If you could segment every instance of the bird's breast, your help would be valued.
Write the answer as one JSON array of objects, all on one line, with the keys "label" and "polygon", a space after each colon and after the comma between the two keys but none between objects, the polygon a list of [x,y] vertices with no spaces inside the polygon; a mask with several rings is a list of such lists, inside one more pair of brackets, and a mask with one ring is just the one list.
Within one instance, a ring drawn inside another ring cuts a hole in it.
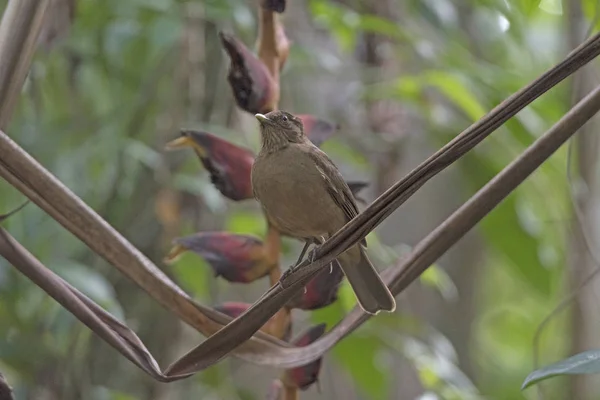
[{"label": "bird's breast", "polygon": [[280,152],[257,158],[252,171],[252,180],[253,188],[256,198],[261,204],[271,224],[283,233],[294,237],[305,238],[322,236],[335,231],[341,227],[345,222],[342,211],[335,204],[326,189],[325,182],[321,173],[308,155],[298,152],[282,150]]}]

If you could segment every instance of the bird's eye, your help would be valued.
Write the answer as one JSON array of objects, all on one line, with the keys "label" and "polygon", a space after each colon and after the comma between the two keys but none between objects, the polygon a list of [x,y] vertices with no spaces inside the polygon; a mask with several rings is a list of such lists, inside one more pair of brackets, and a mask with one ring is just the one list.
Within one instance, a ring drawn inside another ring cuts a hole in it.
[{"label": "bird's eye", "polygon": [[288,117],[284,115],[282,118],[282,121],[287,122],[288,121]]}]

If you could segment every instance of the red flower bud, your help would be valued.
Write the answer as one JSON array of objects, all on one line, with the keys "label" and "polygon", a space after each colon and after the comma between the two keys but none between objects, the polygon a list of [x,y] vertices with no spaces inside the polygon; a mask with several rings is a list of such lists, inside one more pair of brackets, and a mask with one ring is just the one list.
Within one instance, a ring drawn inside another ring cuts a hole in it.
[{"label": "red flower bud", "polygon": [[222,44],[229,56],[231,61],[228,78],[234,97],[238,106],[244,110],[252,114],[261,113],[268,113],[274,109],[279,100],[279,92],[278,83],[274,81],[266,66],[240,41],[233,36],[220,32],[220,36]]},{"label": "red flower bud", "polygon": [[[317,381],[321,366],[322,361],[321,357],[311,363],[285,371],[283,379],[284,385],[297,387],[302,390],[306,390]],[[320,324],[310,328],[296,339],[292,342],[297,346],[302,347],[310,344],[315,341],[324,334],[326,326],[325,324]]]},{"label": "red flower bud", "polygon": [[235,201],[253,198],[250,175],[254,157],[251,151],[233,144],[212,134],[206,132],[190,130],[181,130],[181,137],[167,144],[167,147],[173,149],[188,146],[193,148],[204,166],[210,174],[211,181],[223,195]]},{"label": "red flower bud", "polygon": [[201,232],[189,236],[177,238],[173,241],[175,245],[164,261],[173,262],[178,255],[188,250],[204,258],[214,271],[215,276],[221,276],[229,282],[248,283],[265,276],[277,265],[270,260],[267,250],[260,239],[247,235],[239,235],[226,232]]},{"label": "red flower bud", "polygon": [[313,310],[325,307],[333,303],[337,298],[337,293],[340,283],[344,276],[339,264],[335,261],[332,268],[325,268],[314,278],[306,285],[305,291],[299,293],[288,302],[288,307],[306,310]]},{"label": "red flower bud", "polygon": [[302,114],[296,116],[300,118],[303,124],[305,133],[312,142],[318,147],[325,141],[330,137],[339,129],[339,125],[335,124],[323,119],[318,118],[312,115]]}]

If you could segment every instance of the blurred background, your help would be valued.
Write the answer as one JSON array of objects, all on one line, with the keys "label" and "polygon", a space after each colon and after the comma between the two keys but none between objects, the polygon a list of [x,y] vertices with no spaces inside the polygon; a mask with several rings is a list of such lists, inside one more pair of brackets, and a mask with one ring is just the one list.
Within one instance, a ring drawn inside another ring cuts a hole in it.
[{"label": "blurred background", "polygon": [[[219,230],[265,236],[266,226],[254,200],[233,202],[220,195],[192,151],[164,152],[165,143],[179,136],[179,128],[203,129],[256,152],[260,142],[255,117],[236,108],[226,77],[229,61],[219,42],[218,31],[233,33],[252,49],[257,33],[257,2],[246,0],[103,0],[52,0],[36,56],[16,113],[7,133],[154,261],[195,299],[210,306],[227,300],[252,302],[270,286],[265,278],[249,285],[231,284],[216,278],[205,262],[192,253],[170,266],[162,262],[174,238],[200,231]],[[597,266],[590,252],[599,245],[600,199],[597,158],[596,123],[592,122],[573,140],[571,153],[564,147],[398,298],[397,314],[375,317],[338,345],[324,359],[319,383],[300,395],[304,399],[599,399],[600,385],[597,378],[556,378],[521,393],[522,380],[538,365],[544,365],[580,351],[600,347],[600,282],[587,277]],[[369,202],[489,110],[556,63],[600,25],[600,4],[595,0],[289,0],[282,22],[293,45],[281,78],[281,108],[299,114],[313,114],[340,124],[339,132],[321,147],[337,162],[347,179],[369,181],[361,196]],[[231,358],[189,379],[169,384],[156,383],[103,342],[0,258],[0,369],[14,389],[16,399],[79,399],[102,400],[159,399],[263,399],[277,372]],[[561,117],[572,104],[598,83],[597,64],[593,63],[574,79],[569,79],[532,104],[457,163],[431,181],[369,236],[369,255],[380,269],[391,265]],[[3,225],[40,260],[134,329],[164,367],[202,340],[196,332],[185,326],[36,207],[31,204]],[[322,321],[330,327],[352,308],[354,296],[344,285],[335,304],[314,312],[294,311],[294,331]],[[0,213],[8,212],[24,200],[20,194],[3,181],[0,185]],[[299,255],[300,243],[285,239],[283,265],[289,265]],[[575,289],[579,293],[563,307],[557,308]]]}]

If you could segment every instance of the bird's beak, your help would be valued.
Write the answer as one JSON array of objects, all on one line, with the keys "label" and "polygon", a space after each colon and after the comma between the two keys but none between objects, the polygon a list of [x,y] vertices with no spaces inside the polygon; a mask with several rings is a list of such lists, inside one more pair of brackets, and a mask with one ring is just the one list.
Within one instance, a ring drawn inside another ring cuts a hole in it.
[{"label": "bird's beak", "polygon": [[263,114],[258,113],[254,115],[261,124],[266,123],[272,122],[271,121],[271,120]]}]

